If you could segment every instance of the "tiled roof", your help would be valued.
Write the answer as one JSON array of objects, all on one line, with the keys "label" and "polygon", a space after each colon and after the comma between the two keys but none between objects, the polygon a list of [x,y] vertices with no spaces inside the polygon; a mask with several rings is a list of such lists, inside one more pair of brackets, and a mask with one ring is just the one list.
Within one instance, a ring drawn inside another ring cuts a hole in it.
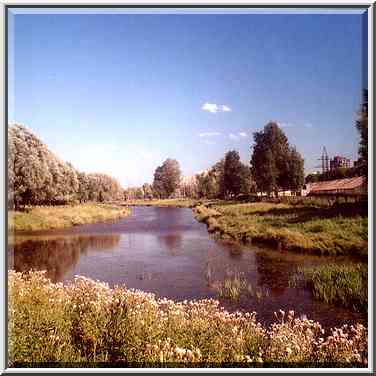
[{"label": "tiled roof", "polygon": [[364,177],[362,176],[360,177],[348,178],[314,183],[311,183],[310,188],[310,192],[314,193],[315,192],[323,191],[346,190],[351,190],[355,189],[360,188],[365,185],[366,182]]}]

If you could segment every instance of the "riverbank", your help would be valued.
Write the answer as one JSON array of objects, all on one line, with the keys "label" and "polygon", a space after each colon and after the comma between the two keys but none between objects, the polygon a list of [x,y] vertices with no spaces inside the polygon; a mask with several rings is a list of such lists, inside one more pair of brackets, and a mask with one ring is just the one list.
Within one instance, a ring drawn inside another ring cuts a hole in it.
[{"label": "riverbank", "polygon": [[165,200],[135,200],[126,202],[130,205],[169,207],[184,207],[193,209],[196,219],[207,224],[209,232],[213,233],[222,238],[242,242],[250,242],[263,245],[281,250],[308,253],[319,255],[342,255],[353,256],[366,261],[368,253],[368,217],[360,203],[343,203],[335,205],[329,205],[325,202],[321,203],[320,200],[304,200],[288,203],[254,202],[250,203],[219,200],[167,199]]},{"label": "riverbank", "polygon": [[285,251],[306,252],[319,255],[343,255],[354,256],[366,260],[368,249],[368,218],[359,208],[356,204],[346,204],[328,207],[322,207],[315,205],[293,205],[281,203],[269,203],[265,202],[247,203],[226,202],[222,201],[209,205],[198,205],[193,209],[198,220],[207,223],[208,231],[216,234],[221,237],[238,241],[262,244]]},{"label": "riverbank", "polygon": [[368,329],[359,324],[324,331],[319,323],[308,319],[297,319],[292,312],[277,311],[275,323],[268,329],[257,322],[255,313],[229,313],[219,307],[219,302],[212,300],[174,302],[164,298],[159,300],[152,294],[120,287],[111,289],[105,284],[79,276],[71,285],[53,284],[41,272],[19,273],[9,271],[9,351],[11,367],[46,366],[46,362],[57,367],[105,367],[109,365],[121,367],[274,367],[367,367]]},{"label": "riverbank", "polygon": [[14,211],[9,211],[8,216],[8,227],[10,231],[28,231],[66,228],[78,225],[115,220],[130,215],[131,211],[128,207],[107,204],[91,203],[84,203],[86,204],[59,206],[33,207],[24,212]]}]

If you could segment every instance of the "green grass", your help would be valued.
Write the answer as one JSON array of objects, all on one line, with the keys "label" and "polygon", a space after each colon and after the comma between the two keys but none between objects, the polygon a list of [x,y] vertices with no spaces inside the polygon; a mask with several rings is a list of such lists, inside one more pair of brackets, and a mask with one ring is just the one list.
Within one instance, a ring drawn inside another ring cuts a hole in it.
[{"label": "green grass", "polygon": [[10,211],[8,215],[9,226],[9,230],[22,231],[55,229],[71,227],[77,225],[100,222],[118,219],[127,216],[131,212],[129,208],[106,204],[90,203],[85,203],[87,204],[59,206],[33,207],[24,212]]},{"label": "green grass", "polygon": [[277,366],[296,367],[297,365],[314,367],[363,366],[367,365],[368,330],[360,324],[324,331],[319,323],[306,319],[296,319],[292,310],[286,314],[282,311],[276,314],[277,320],[269,329],[257,322],[255,313],[228,312],[220,308],[216,300],[208,300],[175,302],[164,298],[160,300],[151,294],[122,287],[111,289],[105,284],[78,276],[73,283],[67,285],[51,283],[42,272],[30,272],[23,274],[9,271],[9,302],[8,306],[9,352],[10,367],[46,367],[46,362],[55,367],[110,367],[244,367]]},{"label": "green grass", "polygon": [[367,312],[368,308],[368,267],[364,264],[351,264],[345,265],[329,264],[317,267],[309,268],[301,268],[294,274],[290,280],[290,285],[295,286],[302,284],[311,289],[316,298],[331,303],[338,303],[346,307],[350,307],[358,311]]},{"label": "green grass", "polygon": [[259,300],[263,298],[268,297],[270,294],[269,290],[259,287],[255,287],[251,284],[243,277],[236,273],[232,278],[226,278],[223,282],[215,281],[211,284],[217,292],[219,298],[227,299],[231,301],[237,301],[243,296],[255,298]]},{"label": "green grass", "polygon": [[310,205],[293,205],[282,203],[225,203],[220,202],[211,204],[209,208],[203,205],[194,208],[197,219],[207,223],[209,230],[232,239],[265,244],[277,249],[301,252],[308,252],[323,255],[352,255],[366,258],[368,246],[368,218],[355,204],[330,207]]}]

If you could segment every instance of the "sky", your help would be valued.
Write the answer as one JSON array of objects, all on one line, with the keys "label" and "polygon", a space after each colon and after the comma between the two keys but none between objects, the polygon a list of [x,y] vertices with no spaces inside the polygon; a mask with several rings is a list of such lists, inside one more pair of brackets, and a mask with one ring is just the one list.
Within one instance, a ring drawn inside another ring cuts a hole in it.
[{"label": "sky", "polygon": [[361,101],[362,91],[366,84],[364,59],[366,46],[362,29],[365,17],[358,12],[335,14],[328,13],[317,14],[230,14],[167,13],[133,14],[120,13],[84,14],[22,10],[10,10],[8,39],[9,81],[8,119],[27,126],[63,160],[71,163],[80,171],[106,173],[118,179],[124,188],[152,182],[155,169],[168,157],[179,161],[183,175],[190,175],[211,167],[230,150],[239,150],[242,161],[249,164],[254,132],[259,131],[270,121],[278,122],[288,137],[290,144],[295,145],[305,160],[305,173],[318,170],[323,145],[330,156],[341,155],[357,160],[359,136],[355,128],[355,122]]}]

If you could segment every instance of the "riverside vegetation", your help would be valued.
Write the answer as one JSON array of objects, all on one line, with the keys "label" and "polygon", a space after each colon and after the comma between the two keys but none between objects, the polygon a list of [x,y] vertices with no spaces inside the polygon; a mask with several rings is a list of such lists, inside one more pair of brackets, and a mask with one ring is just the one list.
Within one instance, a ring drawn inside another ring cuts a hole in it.
[{"label": "riverside vegetation", "polygon": [[307,287],[311,289],[315,297],[330,303],[338,303],[344,306],[351,307],[358,311],[367,312],[368,308],[368,270],[367,265],[363,264],[337,265],[335,264],[330,264],[312,268],[300,268],[292,277],[290,281],[291,285],[297,287]]},{"label": "riverside vegetation", "polygon": [[210,232],[216,233],[222,237],[242,241],[261,243],[283,250],[311,253],[321,255],[343,255],[358,256],[366,259],[368,244],[368,218],[362,213],[358,204],[351,204],[325,207],[312,203],[299,204],[295,205],[283,203],[258,202],[253,203],[219,202],[210,204],[210,207],[199,205],[194,209],[198,220],[206,223]]},{"label": "riverside vegetation", "polygon": [[[222,238],[229,238],[233,240],[265,244],[283,251],[305,252],[320,255],[343,255],[354,257],[363,262],[358,264],[342,265],[331,264],[312,268],[301,269],[291,277],[291,285],[309,288],[317,299],[333,304],[338,304],[366,313],[368,308],[368,285],[367,281],[368,269],[366,264],[368,248],[368,219],[358,203],[329,206],[317,201],[305,201],[292,204],[263,202],[259,203],[249,203],[223,202],[211,203],[209,207],[205,205],[199,205],[195,207],[196,218],[206,223],[208,227],[208,231],[216,234]],[[230,293],[239,284],[231,284]],[[237,287],[236,291],[242,290]]]},{"label": "riverside vegetation", "polygon": [[58,206],[51,207],[35,206],[23,211],[10,211],[8,215],[9,223],[9,230],[19,231],[55,229],[71,227],[77,225],[114,220],[124,217],[130,214],[130,208],[113,205],[96,203],[84,203],[86,204]]},{"label": "riverside vegetation", "polygon": [[84,277],[77,277],[74,282],[67,285],[51,283],[42,272],[28,272],[24,274],[9,271],[9,352],[10,366],[16,367],[51,366],[89,367],[102,366],[197,367],[223,366],[256,367],[287,366],[342,367],[367,366],[368,330],[360,324],[324,331],[319,323],[308,319],[295,318],[293,311],[275,313],[276,322],[267,329],[256,321],[256,313],[229,313],[219,306],[219,302],[211,299],[177,302],[165,299],[158,299],[152,294],[120,287],[110,288],[104,283],[96,282]]}]

